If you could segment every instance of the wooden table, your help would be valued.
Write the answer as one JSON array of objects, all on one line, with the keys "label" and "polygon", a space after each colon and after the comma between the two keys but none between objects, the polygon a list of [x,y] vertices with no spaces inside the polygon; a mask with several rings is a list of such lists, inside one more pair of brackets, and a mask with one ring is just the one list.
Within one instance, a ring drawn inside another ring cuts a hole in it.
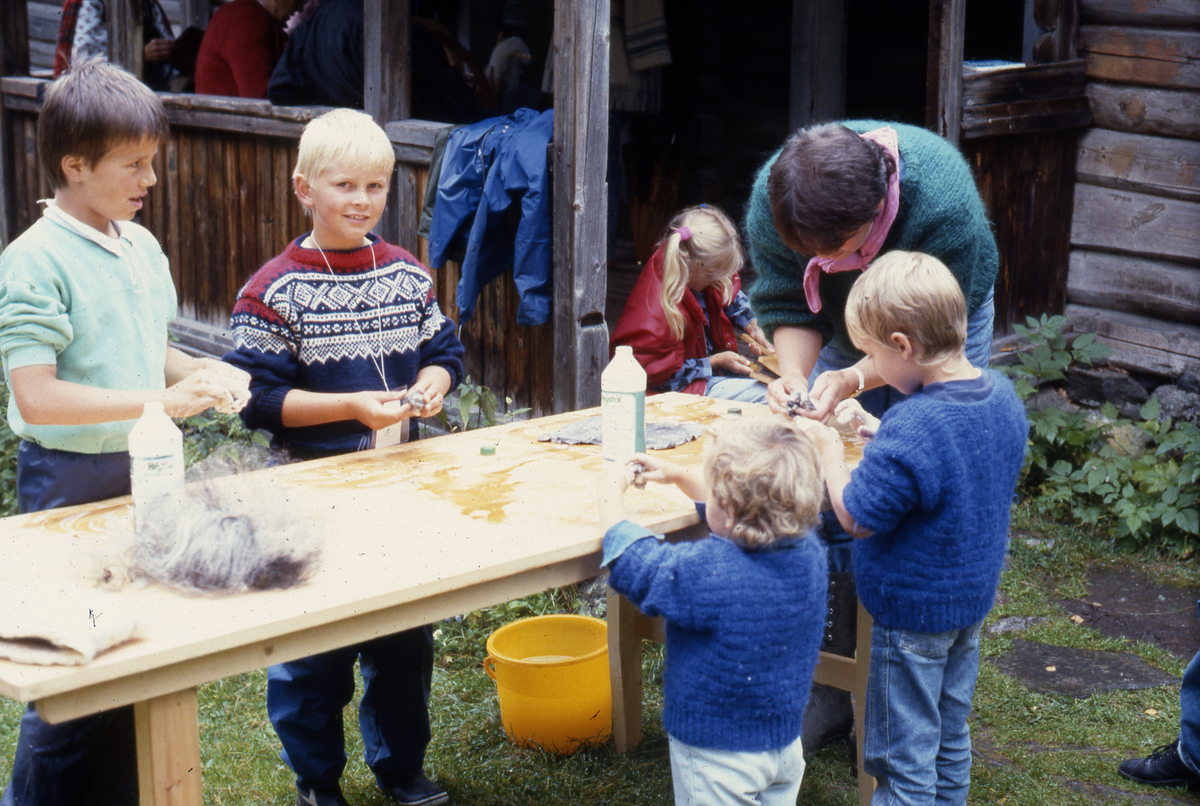
[{"label": "wooden table", "polygon": [[[155,585],[123,589],[105,608],[118,603],[141,622],[144,637],[77,667],[30,666],[0,661],[0,695],[35,704],[41,717],[53,723],[128,704],[135,705],[142,803],[201,805],[196,687],[203,683],[362,641],[597,575],[601,543],[595,507],[597,475],[602,463],[598,446],[570,446],[538,442],[538,435],[599,412],[594,409],[257,472],[282,485],[288,497],[324,534],[321,568],[309,582],[292,590],[217,597],[188,597]],[[53,607],[100,592],[78,571],[88,551],[104,544],[116,530],[129,530],[129,498],[0,519],[0,613],[23,607]],[[658,485],[630,503],[635,518],[658,531],[674,529],[696,520],[691,503],[675,489]],[[649,418],[704,422],[728,408],[690,395],[656,397]],[[702,445],[696,441],[671,452],[682,463],[697,462]],[[45,591],[33,601],[12,594],[34,579]],[[495,446],[495,456],[480,455],[484,444]],[[238,476],[216,482],[237,486]]]},{"label": "wooden table", "polygon": [[[261,471],[253,476],[280,484],[289,499],[324,534],[321,568],[308,583],[290,590],[215,597],[189,597],[155,585],[123,589],[105,608],[117,602],[139,620],[143,636],[78,667],[42,667],[0,661],[0,695],[34,704],[42,718],[54,723],[133,703],[137,730],[139,780],[143,804],[198,806],[202,803],[196,689],[203,683],[358,642],[595,576],[599,569],[601,538],[595,508],[596,480],[602,462],[599,446],[567,446],[537,441],[539,435],[599,412],[588,410]],[[0,519],[0,607],[54,606],[57,600],[86,598],[95,588],[78,570],[85,554],[130,525],[129,498]],[[632,519],[658,532],[672,531],[698,522],[692,502],[672,486],[653,485],[626,497]],[[727,413],[728,402],[677,394],[651,398],[647,420],[708,422]],[[630,747],[627,714],[637,712],[640,736],[640,665],[635,695],[628,676],[629,651],[614,656],[614,697],[625,698],[614,710],[619,746]],[[630,647],[637,622],[620,606],[608,622],[617,647]],[[680,464],[698,465],[703,444],[698,440],[665,453]],[[7,592],[32,579],[45,587],[38,602],[14,601]],[[230,476],[215,483],[236,486],[246,480]],[[495,446],[495,456],[480,455],[483,445]]]}]

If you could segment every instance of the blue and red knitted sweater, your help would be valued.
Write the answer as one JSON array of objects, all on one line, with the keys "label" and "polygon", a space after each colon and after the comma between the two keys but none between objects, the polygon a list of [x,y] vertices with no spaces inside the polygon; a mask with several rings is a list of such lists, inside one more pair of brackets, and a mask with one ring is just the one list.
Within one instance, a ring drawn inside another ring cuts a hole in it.
[{"label": "blue and red knitted sweater", "polygon": [[439,309],[428,270],[408,252],[372,236],[372,245],[349,251],[324,251],[300,247],[306,232],[255,273],[239,293],[231,318],[235,347],[223,359],[251,373],[251,401],[241,413],[248,427],[272,431],[274,444],[307,453],[336,454],[365,448],[371,430],[355,420],[289,429],[282,424],[283,399],[292,388],[324,393],[395,390],[414,384],[419,369],[433,364],[447,370],[455,387],[462,378],[464,350],[453,323]]}]

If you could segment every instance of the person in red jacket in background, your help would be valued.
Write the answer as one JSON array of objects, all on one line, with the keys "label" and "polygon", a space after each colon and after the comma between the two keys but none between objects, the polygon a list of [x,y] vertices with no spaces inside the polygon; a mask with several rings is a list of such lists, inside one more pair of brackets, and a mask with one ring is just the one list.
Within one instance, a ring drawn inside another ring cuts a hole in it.
[{"label": "person in red jacket in background", "polygon": [[775,351],[759,327],[740,284],[738,273],[745,259],[737,229],[725,214],[713,206],[701,205],[683,210],[673,218],[634,287],[611,338],[610,346],[629,345],[647,374],[647,388],[654,392],[677,391],[748,402],[766,402],[766,385],[748,377],[752,362],[738,353],[735,326],[745,331],[752,340],[752,349],[759,354]]},{"label": "person in red jacket in background", "polygon": [[217,10],[206,29],[196,61],[195,92],[201,94],[266,99],[269,78],[284,49],[287,39],[282,26],[295,11],[301,0],[232,0]]}]

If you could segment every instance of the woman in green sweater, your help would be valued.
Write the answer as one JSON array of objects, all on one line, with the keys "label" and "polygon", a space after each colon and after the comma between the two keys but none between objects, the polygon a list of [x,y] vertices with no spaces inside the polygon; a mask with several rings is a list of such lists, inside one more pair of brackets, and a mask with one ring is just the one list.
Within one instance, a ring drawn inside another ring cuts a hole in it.
[{"label": "woman in green sweater", "polygon": [[988,219],[968,165],[954,146],[928,130],[908,125],[875,121],[848,121],[800,130],[758,171],[744,225],[756,278],[749,296],[760,325],[776,347],[782,377],[768,387],[768,400],[773,410],[784,411],[788,397],[799,389],[809,389],[816,408],[805,415],[825,420],[839,401],[869,389],[860,402],[877,417],[894,402],[896,393],[889,389],[848,338],[843,316],[850,286],[877,254],[899,249],[932,254],[949,267],[963,289],[970,317],[966,354],[975,366],[987,367],[994,321],[993,288],[998,269],[998,252]]}]

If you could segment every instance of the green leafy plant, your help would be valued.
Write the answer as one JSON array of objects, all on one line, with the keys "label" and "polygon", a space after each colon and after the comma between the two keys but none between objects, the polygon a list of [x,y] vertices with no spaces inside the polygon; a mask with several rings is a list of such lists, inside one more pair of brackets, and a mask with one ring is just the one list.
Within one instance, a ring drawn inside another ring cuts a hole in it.
[{"label": "green leafy plant", "polygon": [[435,416],[443,429],[450,432],[466,431],[475,428],[487,427],[512,421],[529,412],[529,408],[510,409],[513,403],[512,397],[505,397],[504,401],[507,410],[503,412],[498,411],[499,401],[495,393],[487,387],[473,383],[471,376],[467,375],[455,392],[448,396],[442,410]]},{"label": "green leafy plant", "polygon": [[1065,369],[1073,363],[1091,365],[1108,357],[1112,351],[1110,347],[1096,340],[1096,335],[1091,333],[1082,334],[1072,339],[1062,332],[1069,322],[1065,316],[1044,314],[1038,319],[1027,317],[1027,325],[1013,324],[1013,330],[1021,337],[1022,347],[1016,354],[1019,363],[1015,366],[999,368],[1012,379],[1018,393],[1024,399],[1036,394],[1038,387],[1045,382],[1065,379]]},{"label": "green leafy plant", "polygon": [[220,413],[211,409],[178,422],[184,436],[184,452],[185,464],[189,466],[208,457],[214,453],[227,450],[238,451],[242,445],[251,444],[265,448],[269,448],[269,437],[265,432],[248,430],[238,415]]},{"label": "green leafy plant", "polygon": [[[1185,557],[1200,544],[1200,431],[1194,424],[1162,418],[1158,400],[1152,399],[1143,406],[1136,421],[1121,417],[1110,402],[1097,411],[1068,412],[1056,407],[1029,410],[1030,434],[1028,462],[1022,485],[1034,508],[1084,525],[1108,527],[1120,548],[1157,547]],[[1000,369],[1010,376],[1021,398],[1032,398],[1043,383],[1063,379],[1071,363],[1090,365],[1112,353],[1090,333],[1069,339],[1062,331],[1067,321],[1064,316],[1043,316],[1039,319],[1028,318],[1028,326],[1013,326],[1024,342],[1017,355],[1017,365]]]}]

